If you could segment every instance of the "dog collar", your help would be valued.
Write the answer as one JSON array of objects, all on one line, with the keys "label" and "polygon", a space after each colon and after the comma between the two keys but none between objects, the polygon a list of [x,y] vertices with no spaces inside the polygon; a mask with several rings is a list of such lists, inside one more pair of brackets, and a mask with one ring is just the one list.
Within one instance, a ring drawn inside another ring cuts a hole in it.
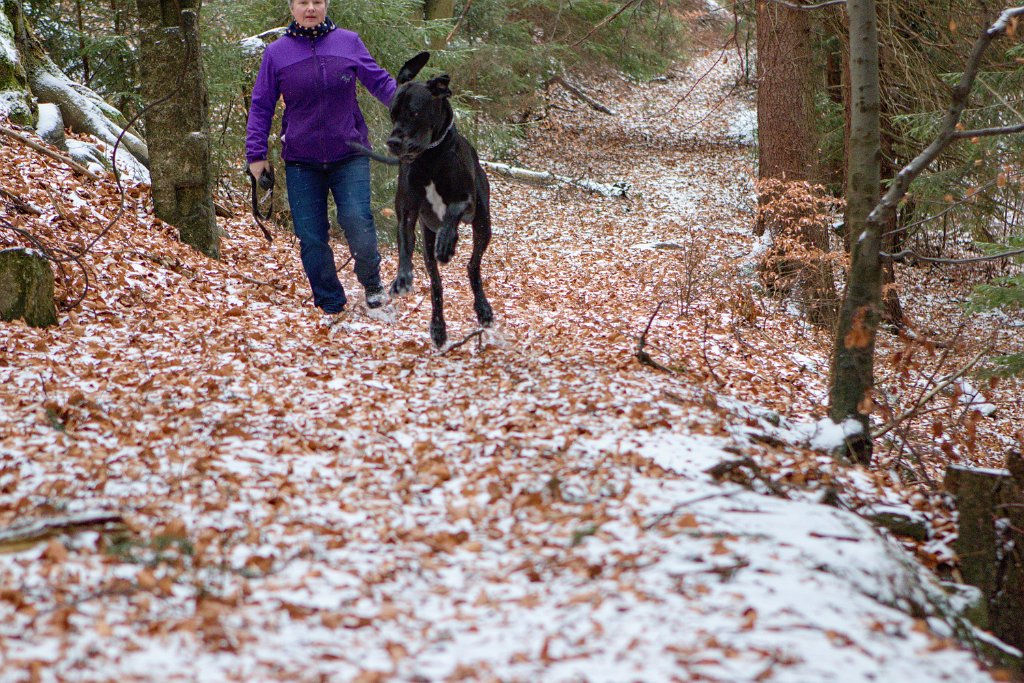
[{"label": "dog collar", "polygon": [[426,147],[424,151],[430,150],[439,146],[448,135],[454,127],[455,121],[454,115],[452,120],[442,136],[428,146]]}]

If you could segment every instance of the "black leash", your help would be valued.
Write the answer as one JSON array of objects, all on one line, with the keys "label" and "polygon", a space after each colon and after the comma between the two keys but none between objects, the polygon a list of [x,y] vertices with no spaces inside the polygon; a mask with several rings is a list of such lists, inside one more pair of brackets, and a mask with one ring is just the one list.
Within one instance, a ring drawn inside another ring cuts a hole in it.
[{"label": "black leash", "polygon": [[[251,187],[251,199],[253,216],[258,226],[262,231],[264,236],[271,245],[274,240],[270,232],[264,224],[262,220],[270,220],[270,211],[273,205],[273,191],[275,183],[273,167],[268,165],[263,171],[258,181],[247,167],[246,171],[250,179]],[[259,208],[258,189],[269,190],[271,199],[270,206],[271,208],[266,215],[262,214]]]}]

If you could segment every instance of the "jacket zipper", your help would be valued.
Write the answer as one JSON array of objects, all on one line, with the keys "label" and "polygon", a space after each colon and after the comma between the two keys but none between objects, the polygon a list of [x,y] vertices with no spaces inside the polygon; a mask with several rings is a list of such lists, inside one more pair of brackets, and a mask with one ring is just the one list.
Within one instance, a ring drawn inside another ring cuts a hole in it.
[{"label": "jacket zipper", "polygon": [[316,49],[316,44],[317,38],[310,38],[313,55],[314,68],[316,73],[317,99],[318,118],[319,120],[319,135],[321,139],[320,147],[321,151],[321,163],[326,165],[326,148],[324,110],[324,95],[326,84],[325,66],[321,62]]}]

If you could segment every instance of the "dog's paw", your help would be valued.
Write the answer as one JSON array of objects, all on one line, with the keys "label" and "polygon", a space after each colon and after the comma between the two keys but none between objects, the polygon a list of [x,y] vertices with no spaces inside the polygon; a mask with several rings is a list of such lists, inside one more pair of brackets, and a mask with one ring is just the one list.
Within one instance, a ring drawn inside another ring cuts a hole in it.
[{"label": "dog's paw", "polygon": [[482,327],[489,328],[493,323],[493,311],[489,303],[486,299],[481,299],[476,302],[474,307],[478,321]]},{"label": "dog's paw", "polygon": [[407,273],[399,273],[397,277],[393,280],[390,286],[390,292],[392,296],[400,296],[405,295],[411,292],[413,287],[413,272]]},{"label": "dog's paw", "polygon": [[438,232],[435,247],[435,256],[438,262],[442,264],[446,264],[451,260],[455,253],[458,237],[457,229],[443,229]]}]

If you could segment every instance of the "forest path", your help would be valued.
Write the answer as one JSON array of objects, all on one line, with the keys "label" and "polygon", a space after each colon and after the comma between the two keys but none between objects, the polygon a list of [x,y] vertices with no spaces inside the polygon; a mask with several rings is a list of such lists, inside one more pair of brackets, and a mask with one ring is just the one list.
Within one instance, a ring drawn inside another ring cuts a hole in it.
[{"label": "forest path", "polygon": [[[764,454],[748,430],[770,430],[765,412],[730,396],[811,410],[823,391],[822,358],[788,352],[787,338],[814,336],[793,321],[736,327],[735,320],[758,321],[758,305],[735,272],[750,248],[751,148],[736,120],[750,121],[750,107],[733,89],[735,73],[710,55],[664,83],[588,83],[620,113],[608,118],[567,99],[530,136],[521,165],[634,186],[629,200],[596,199],[571,189],[540,190],[493,179],[494,240],[484,263],[485,285],[496,312],[496,329],[442,356],[429,346],[429,288],[419,263],[414,293],[396,303],[394,323],[355,312],[330,329],[308,303],[295,247],[282,238],[266,249],[248,222],[232,224],[221,264],[203,260],[177,244],[135,204],[135,229],[113,231],[94,252],[91,295],[53,331],[1,326],[3,425],[0,429],[0,524],[57,511],[115,510],[130,518],[122,535],[85,532],[0,556],[0,680],[83,679],[240,681],[627,680],[874,680],[988,680],[968,654],[890,605],[929,594],[931,585],[862,522],[831,507],[755,494],[739,486],[715,484],[703,471],[735,456]],[[467,234],[455,259],[444,271],[450,338],[458,341],[476,328],[466,275]],[[643,367],[633,358],[637,341],[660,301],[668,302],[651,325],[647,350],[674,374]],[[394,274],[394,253],[385,252],[385,277]],[[26,189],[47,182],[22,171]],[[81,202],[75,213],[84,222],[92,210]],[[343,282],[355,294],[354,275],[346,268]],[[682,248],[647,248],[656,241]]]}]

